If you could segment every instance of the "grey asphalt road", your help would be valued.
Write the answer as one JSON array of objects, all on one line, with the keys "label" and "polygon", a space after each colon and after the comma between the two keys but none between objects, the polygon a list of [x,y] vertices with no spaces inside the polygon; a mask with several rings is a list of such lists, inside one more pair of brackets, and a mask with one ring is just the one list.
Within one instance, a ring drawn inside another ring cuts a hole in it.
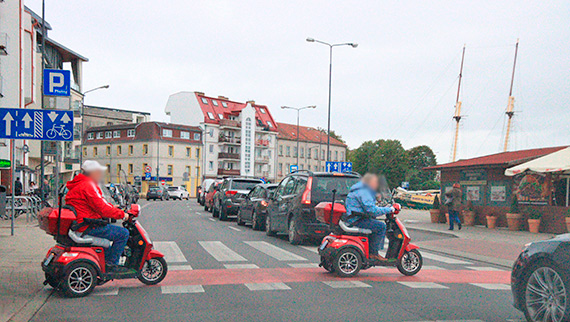
[{"label": "grey asphalt road", "polygon": [[[337,279],[316,266],[319,261],[315,245],[292,246],[283,238],[269,237],[248,227],[237,226],[235,222],[221,222],[215,219],[194,201],[182,201],[144,202],[140,220],[155,243],[156,248],[164,252],[169,263],[170,274],[159,286],[145,286],[136,280],[111,282],[97,288],[93,294],[85,298],[68,299],[54,292],[32,321],[360,321],[522,321],[522,314],[512,307],[510,288],[504,278],[509,273],[485,263],[424,252],[424,269],[415,277],[403,277],[394,269],[373,269],[361,272],[357,279]],[[441,235],[414,231],[412,237],[416,241],[447,238]],[[481,282],[487,279],[503,283]]]}]

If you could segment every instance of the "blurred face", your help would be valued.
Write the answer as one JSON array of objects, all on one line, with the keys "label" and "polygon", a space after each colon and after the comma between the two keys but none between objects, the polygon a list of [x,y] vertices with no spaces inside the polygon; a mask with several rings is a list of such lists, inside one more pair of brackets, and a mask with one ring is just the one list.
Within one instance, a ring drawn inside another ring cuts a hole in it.
[{"label": "blurred face", "polygon": [[377,191],[379,187],[379,181],[377,176],[371,176],[367,183],[370,188],[375,191]]},{"label": "blurred face", "polygon": [[94,181],[98,183],[101,182],[101,181],[103,177],[103,171],[99,170],[95,170],[85,174],[89,177]]}]

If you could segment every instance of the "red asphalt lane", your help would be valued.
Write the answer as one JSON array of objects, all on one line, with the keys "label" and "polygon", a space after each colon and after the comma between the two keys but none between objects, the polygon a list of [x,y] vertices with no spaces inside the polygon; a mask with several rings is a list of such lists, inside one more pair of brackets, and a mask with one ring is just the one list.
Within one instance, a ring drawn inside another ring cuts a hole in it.
[{"label": "red asphalt lane", "polygon": [[[422,270],[415,276],[404,276],[394,268],[383,269],[373,268],[360,272],[355,278],[341,278],[320,268],[259,268],[257,269],[219,269],[176,271],[169,272],[167,276],[158,286],[188,285],[226,285],[252,283],[320,282],[321,281],[347,280],[386,282],[422,282],[445,283],[458,283],[462,284],[471,283],[509,284],[511,272],[507,271],[484,271],[462,270]],[[142,284],[137,280],[119,280],[106,284],[113,287],[138,287]]]}]

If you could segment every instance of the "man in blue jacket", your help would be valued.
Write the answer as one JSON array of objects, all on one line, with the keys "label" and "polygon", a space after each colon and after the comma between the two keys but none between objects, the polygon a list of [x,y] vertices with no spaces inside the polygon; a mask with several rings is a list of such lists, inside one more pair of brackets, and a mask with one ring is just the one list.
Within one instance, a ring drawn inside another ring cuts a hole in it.
[{"label": "man in blue jacket", "polygon": [[346,199],[346,216],[344,220],[347,225],[371,230],[372,233],[369,237],[369,257],[383,262],[387,259],[378,254],[379,249],[383,249],[386,230],[386,223],[378,219],[380,216],[392,213],[396,210],[392,207],[380,207],[376,206],[376,192],[379,186],[379,182],[378,177],[374,174],[368,173],[363,176],[362,180],[351,187]]}]

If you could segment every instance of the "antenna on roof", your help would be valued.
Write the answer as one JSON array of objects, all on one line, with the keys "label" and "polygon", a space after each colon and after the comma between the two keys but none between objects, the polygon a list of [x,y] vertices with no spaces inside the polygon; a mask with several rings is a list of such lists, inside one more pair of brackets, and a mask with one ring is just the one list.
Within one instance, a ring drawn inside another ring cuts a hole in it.
[{"label": "antenna on roof", "polygon": [[505,138],[504,147],[503,151],[505,152],[508,150],[508,146],[511,127],[512,123],[512,119],[514,115],[514,96],[512,96],[514,78],[515,74],[515,70],[517,58],[519,42],[519,39],[517,39],[515,50],[514,60],[511,79],[507,110],[505,113],[508,117]]},{"label": "antenna on roof", "polygon": [[464,65],[465,45],[464,46],[462,52],[461,64],[460,69],[458,85],[455,108],[455,113],[453,117],[456,123],[455,133],[453,145],[452,162],[456,162],[457,149],[459,130],[459,126],[461,118],[462,118],[461,113],[461,102],[459,99],[461,86],[463,66]]}]

